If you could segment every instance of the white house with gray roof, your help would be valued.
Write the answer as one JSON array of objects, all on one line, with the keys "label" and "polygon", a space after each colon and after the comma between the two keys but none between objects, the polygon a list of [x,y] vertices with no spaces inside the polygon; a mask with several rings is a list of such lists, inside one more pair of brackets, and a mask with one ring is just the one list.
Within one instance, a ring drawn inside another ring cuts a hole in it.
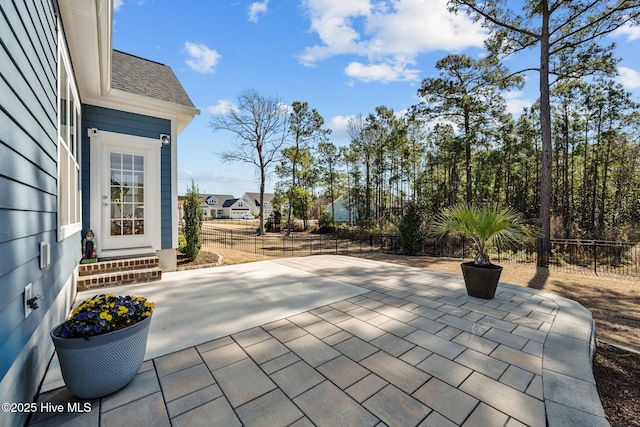
[{"label": "white house with gray roof", "polygon": [[254,217],[251,211],[251,205],[247,201],[242,198],[235,198],[226,200],[223,205],[223,217],[227,218],[236,219],[250,219]]},{"label": "white house with gray roof", "polygon": [[201,196],[203,200],[202,204],[204,216],[206,218],[220,218],[229,217],[225,213],[224,203],[228,200],[234,199],[234,196],[232,195],[210,194]]},{"label": "white house with gray roof", "polygon": [[[246,192],[242,195],[241,199],[245,200],[250,207],[251,212],[255,217],[259,217],[260,203],[260,193]],[[274,210],[272,203],[272,199],[274,198],[274,193],[263,193],[264,218],[268,218]]]}]

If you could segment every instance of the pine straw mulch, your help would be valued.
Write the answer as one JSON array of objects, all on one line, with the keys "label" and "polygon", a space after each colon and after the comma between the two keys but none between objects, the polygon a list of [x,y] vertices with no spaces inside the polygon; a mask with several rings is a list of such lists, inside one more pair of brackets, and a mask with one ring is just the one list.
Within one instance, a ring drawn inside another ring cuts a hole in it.
[{"label": "pine straw mulch", "polygon": [[593,371],[601,401],[608,419],[612,427],[640,426],[640,354],[628,352],[603,343],[599,343],[593,366]]}]

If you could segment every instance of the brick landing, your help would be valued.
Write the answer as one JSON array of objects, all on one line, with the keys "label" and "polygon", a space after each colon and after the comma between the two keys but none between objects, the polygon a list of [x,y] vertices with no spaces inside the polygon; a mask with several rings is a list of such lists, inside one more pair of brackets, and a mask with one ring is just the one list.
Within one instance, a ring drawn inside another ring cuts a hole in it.
[{"label": "brick landing", "polygon": [[159,266],[159,258],[155,256],[105,261],[91,264],[81,264],[79,268],[78,289],[79,291],[116,285],[138,283],[161,280],[162,272]]}]

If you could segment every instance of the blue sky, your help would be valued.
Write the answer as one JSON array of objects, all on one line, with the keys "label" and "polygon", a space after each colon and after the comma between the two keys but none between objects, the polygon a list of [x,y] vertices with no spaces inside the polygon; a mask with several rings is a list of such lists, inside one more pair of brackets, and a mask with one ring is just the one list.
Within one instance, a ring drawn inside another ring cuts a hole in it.
[{"label": "blue sky", "polygon": [[[254,89],[263,94],[277,96],[287,105],[295,101],[305,101],[323,116],[327,127],[333,130],[331,140],[338,145],[348,144],[345,126],[349,116],[373,113],[376,106],[383,105],[400,112],[419,102],[416,93],[423,78],[436,76],[435,62],[450,53],[463,53],[476,58],[484,54],[482,43],[486,35],[483,29],[463,15],[452,15],[446,9],[446,0],[268,0],[256,1],[192,0],[115,0],[113,48],[165,64],[172,68],[200,113],[178,137],[178,189],[182,195],[193,178],[201,192],[240,196],[246,191],[258,191],[257,173],[252,166],[240,163],[223,163],[216,154],[230,149],[230,135],[212,131],[208,126],[213,114],[220,114],[244,89]],[[618,80],[640,100],[640,27],[628,27],[609,39],[618,45],[616,54],[623,59]],[[537,99],[537,74],[529,73],[524,90],[506,94],[510,111],[517,113]],[[513,71],[533,65],[539,52],[531,51],[526,55],[509,60],[507,64]],[[266,191],[274,189],[271,181]]]}]

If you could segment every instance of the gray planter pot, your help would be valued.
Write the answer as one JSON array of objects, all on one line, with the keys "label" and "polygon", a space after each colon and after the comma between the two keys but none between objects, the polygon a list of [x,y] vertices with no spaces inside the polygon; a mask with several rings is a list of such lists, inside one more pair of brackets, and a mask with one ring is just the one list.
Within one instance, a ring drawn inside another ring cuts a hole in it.
[{"label": "gray planter pot", "polygon": [[50,332],[58,357],[63,378],[67,387],[75,396],[86,399],[98,398],[112,393],[126,386],[138,372],[143,362],[151,317],[126,328],[105,334],[86,338],[63,338],[55,336],[58,326]]},{"label": "gray planter pot", "polygon": [[494,298],[499,279],[503,268],[500,266],[492,264],[485,267],[476,266],[473,262],[466,262],[461,264],[465,285],[469,296],[485,299],[490,299]]}]

